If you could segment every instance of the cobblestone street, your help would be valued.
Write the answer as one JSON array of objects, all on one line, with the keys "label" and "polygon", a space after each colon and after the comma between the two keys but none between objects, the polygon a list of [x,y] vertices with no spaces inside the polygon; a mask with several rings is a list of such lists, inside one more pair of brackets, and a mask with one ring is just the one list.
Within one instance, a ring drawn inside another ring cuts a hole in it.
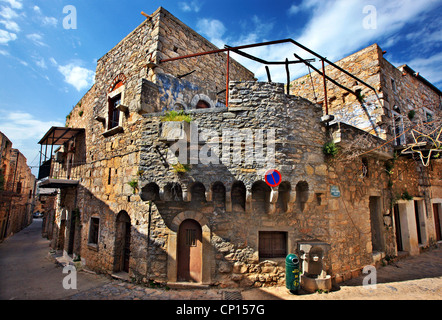
[{"label": "cobblestone street", "polygon": [[178,300],[349,300],[360,300],[376,299],[401,300],[405,299],[416,300],[442,300],[442,248],[431,250],[416,256],[406,258],[377,270],[377,288],[367,289],[362,286],[363,279],[365,275],[342,283],[330,293],[322,293],[306,294],[301,291],[298,295],[291,295],[285,287],[277,287],[246,289],[232,289],[200,288],[190,289],[142,286],[83,271],[77,273],[78,278],[77,289],[63,290],[62,281],[66,275],[62,273],[62,266],[48,256],[49,242],[40,236],[41,221],[37,220],[26,229],[0,244],[0,270],[2,282],[0,284],[0,299],[5,300],[17,299],[22,300]]}]

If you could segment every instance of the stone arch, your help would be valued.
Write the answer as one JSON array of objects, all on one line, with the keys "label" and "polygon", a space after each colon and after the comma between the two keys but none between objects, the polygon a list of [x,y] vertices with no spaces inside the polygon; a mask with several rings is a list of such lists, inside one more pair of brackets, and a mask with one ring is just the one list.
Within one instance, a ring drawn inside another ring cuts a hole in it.
[{"label": "stone arch", "polygon": [[200,103],[204,103],[206,104],[208,108],[214,108],[215,106],[214,102],[208,96],[204,94],[196,94],[192,99],[190,104],[190,108],[193,109],[198,109],[198,104]]},{"label": "stone arch", "polygon": [[206,202],[206,197],[205,192],[206,194],[206,189],[203,183],[199,182],[195,182],[191,185],[190,190],[191,198],[191,202]]},{"label": "stone arch", "polygon": [[246,195],[247,191],[245,186],[243,182],[241,181],[236,181],[232,184],[231,191],[231,197],[232,209],[235,210],[240,210],[245,211],[246,207]]},{"label": "stone arch", "polygon": [[160,199],[160,192],[159,186],[154,182],[153,182],[146,184],[141,190],[141,199],[144,201],[159,201]]},{"label": "stone arch", "polygon": [[126,76],[122,73],[121,73],[115,77],[109,87],[108,90],[109,93],[115,90],[119,87],[125,84],[127,80]]},{"label": "stone arch", "polygon": [[277,205],[278,209],[282,212],[287,212],[288,210],[288,206],[290,199],[291,184],[287,181],[282,181],[278,188],[278,196]]},{"label": "stone arch", "polygon": [[226,189],[223,183],[219,181],[218,181],[214,183],[213,183],[211,188],[212,192],[212,201],[218,204],[225,204],[226,198]]},{"label": "stone arch", "polygon": [[260,180],[255,182],[254,182],[252,186],[252,207],[254,212],[259,213],[266,213],[269,211],[270,203],[270,199],[271,189],[264,181]]},{"label": "stone arch", "polygon": [[307,182],[305,181],[299,181],[296,186],[296,202],[297,204],[299,209],[303,212],[305,208],[305,206],[308,200],[309,194],[309,186]]},{"label": "stone arch", "polygon": [[114,262],[113,271],[116,272],[122,271],[127,272],[129,271],[130,255],[131,233],[131,219],[129,215],[126,211],[122,210],[116,215],[115,228],[114,251]]},{"label": "stone arch", "polygon": [[165,201],[183,201],[183,192],[180,184],[176,182],[169,182],[165,185],[164,189],[164,193],[163,196]]},{"label": "stone arch", "polygon": [[181,223],[189,219],[194,220],[201,226],[202,234],[202,269],[201,282],[204,284],[210,284],[212,277],[211,271],[212,272],[214,260],[212,247],[210,243],[211,231],[208,219],[201,212],[193,211],[184,211],[175,216],[172,221],[170,226],[168,238],[167,253],[168,258],[167,263],[167,277],[169,282],[177,282],[177,263],[178,233]]}]

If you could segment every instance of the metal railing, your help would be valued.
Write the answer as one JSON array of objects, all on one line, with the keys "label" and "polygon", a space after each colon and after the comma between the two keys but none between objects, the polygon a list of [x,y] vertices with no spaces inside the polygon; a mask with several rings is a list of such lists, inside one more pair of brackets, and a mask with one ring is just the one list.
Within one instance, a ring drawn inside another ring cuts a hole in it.
[{"label": "metal railing", "polygon": [[58,179],[75,180],[79,180],[83,177],[84,167],[84,163],[79,162],[75,163],[63,161],[64,162],[58,162],[52,159],[43,163],[40,167],[39,176],[39,180],[45,178]]}]

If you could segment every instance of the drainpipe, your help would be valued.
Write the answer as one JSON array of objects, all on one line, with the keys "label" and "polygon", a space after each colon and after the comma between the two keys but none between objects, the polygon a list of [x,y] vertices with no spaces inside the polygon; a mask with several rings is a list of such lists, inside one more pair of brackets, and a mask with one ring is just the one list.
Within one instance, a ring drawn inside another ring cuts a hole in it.
[{"label": "drainpipe", "polygon": [[148,242],[147,246],[149,249],[150,245],[150,237],[151,221],[151,201],[149,201],[149,208],[148,225]]}]

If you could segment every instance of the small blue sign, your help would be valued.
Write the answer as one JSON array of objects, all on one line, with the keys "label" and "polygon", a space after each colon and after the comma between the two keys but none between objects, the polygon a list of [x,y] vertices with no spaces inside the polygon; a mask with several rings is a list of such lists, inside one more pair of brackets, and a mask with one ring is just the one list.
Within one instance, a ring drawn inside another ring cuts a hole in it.
[{"label": "small blue sign", "polygon": [[339,197],[341,196],[339,187],[335,185],[331,185],[330,188],[331,196],[334,197]]}]

